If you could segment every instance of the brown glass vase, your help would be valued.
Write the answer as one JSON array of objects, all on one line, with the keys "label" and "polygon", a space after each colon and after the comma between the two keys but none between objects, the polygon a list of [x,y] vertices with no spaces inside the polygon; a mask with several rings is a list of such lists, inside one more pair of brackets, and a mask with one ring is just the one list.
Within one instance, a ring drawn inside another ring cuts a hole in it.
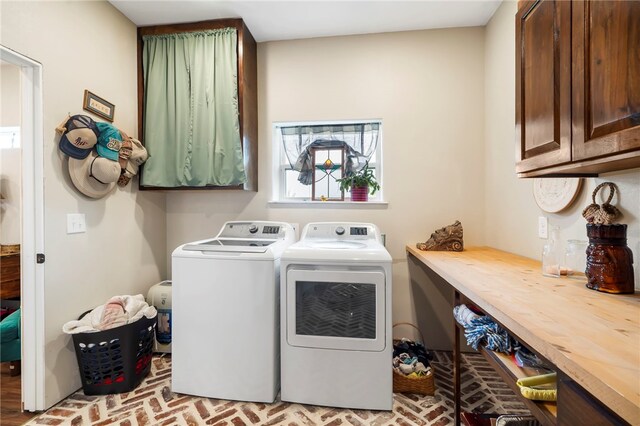
[{"label": "brown glass vase", "polygon": [[621,294],[634,293],[633,253],[627,245],[627,224],[587,224],[587,235],[589,239],[589,245],[586,252],[587,257],[586,276],[588,280],[586,287],[603,292]]}]

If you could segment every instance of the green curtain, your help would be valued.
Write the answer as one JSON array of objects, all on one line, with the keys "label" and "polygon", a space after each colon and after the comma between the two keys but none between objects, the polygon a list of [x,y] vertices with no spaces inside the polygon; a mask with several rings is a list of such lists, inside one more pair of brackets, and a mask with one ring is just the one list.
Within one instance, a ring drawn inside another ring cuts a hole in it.
[{"label": "green curtain", "polygon": [[224,186],[239,185],[246,181],[240,137],[237,84],[237,35],[234,27],[218,30],[212,30],[143,37],[143,62],[145,97],[144,102],[144,143],[150,155],[142,173],[141,184],[147,186],[178,187]]}]

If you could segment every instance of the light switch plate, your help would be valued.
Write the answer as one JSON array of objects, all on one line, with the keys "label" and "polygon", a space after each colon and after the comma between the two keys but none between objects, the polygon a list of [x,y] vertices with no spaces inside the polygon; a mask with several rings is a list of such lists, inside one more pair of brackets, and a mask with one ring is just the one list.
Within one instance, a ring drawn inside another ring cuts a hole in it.
[{"label": "light switch plate", "polygon": [[67,214],[67,234],[82,233],[86,232],[86,227],[85,214]]},{"label": "light switch plate", "polygon": [[547,239],[548,237],[548,221],[547,217],[543,216],[539,216],[538,219],[538,237],[542,239]]}]

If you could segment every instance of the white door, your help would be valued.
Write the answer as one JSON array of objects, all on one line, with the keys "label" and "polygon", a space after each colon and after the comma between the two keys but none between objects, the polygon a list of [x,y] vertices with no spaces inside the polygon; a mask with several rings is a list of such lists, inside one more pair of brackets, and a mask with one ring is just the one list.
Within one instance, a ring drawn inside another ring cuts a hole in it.
[{"label": "white door", "polygon": [[44,263],[38,259],[37,253],[44,253],[43,139],[42,84],[42,68],[41,64],[10,49],[0,46],[0,60],[19,66],[21,70],[21,120],[22,174],[21,277],[21,331],[22,353],[21,370],[23,408],[28,411],[42,410],[46,408],[44,398]]},{"label": "white door", "polygon": [[385,349],[385,273],[378,270],[363,271],[359,270],[307,270],[294,268],[287,271],[286,302],[287,338],[288,345],[312,348],[367,351],[381,351]]}]

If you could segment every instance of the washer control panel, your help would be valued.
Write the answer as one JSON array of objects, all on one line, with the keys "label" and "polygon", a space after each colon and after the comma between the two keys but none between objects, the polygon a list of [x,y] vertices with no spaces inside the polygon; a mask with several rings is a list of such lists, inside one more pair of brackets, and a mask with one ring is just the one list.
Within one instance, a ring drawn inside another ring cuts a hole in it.
[{"label": "washer control panel", "polygon": [[350,235],[355,236],[364,236],[368,235],[368,228],[366,227],[350,227]]},{"label": "washer control panel", "polygon": [[249,238],[258,239],[262,238],[271,239],[281,239],[286,237],[289,232],[293,232],[293,228],[289,224],[274,222],[227,222],[217,237],[218,238]]}]

